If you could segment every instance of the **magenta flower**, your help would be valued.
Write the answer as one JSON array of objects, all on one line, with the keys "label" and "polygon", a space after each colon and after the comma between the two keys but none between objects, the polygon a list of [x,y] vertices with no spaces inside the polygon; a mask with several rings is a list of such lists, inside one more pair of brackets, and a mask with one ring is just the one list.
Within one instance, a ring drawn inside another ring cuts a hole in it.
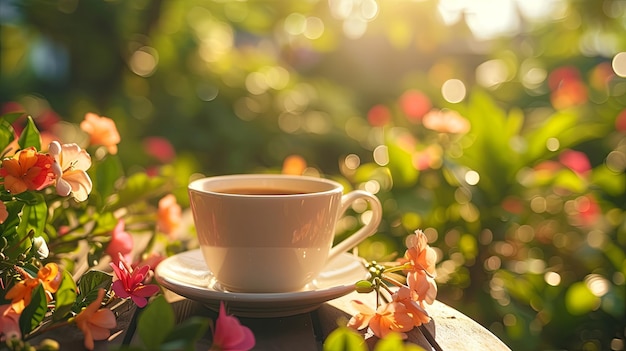
[{"label": "magenta flower", "polygon": [[159,291],[159,286],[152,284],[145,284],[146,278],[150,270],[150,266],[146,265],[134,270],[128,264],[124,258],[120,254],[118,266],[113,263],[110,264],[113,269],[118,280],[112,283],[112,290],[121,298],[131,298],[136,305],[141,308],[146,306],[148,298]]},{"label": "magenta flower", "polygon": [[213,344],[210,350],[215,351],[244,351],[252,349],[255,344],[255,337],[249,328],[241,325],[237,318],[226,314],[225,308],[223,302],[220,302],[220,309],[213,336]]}]

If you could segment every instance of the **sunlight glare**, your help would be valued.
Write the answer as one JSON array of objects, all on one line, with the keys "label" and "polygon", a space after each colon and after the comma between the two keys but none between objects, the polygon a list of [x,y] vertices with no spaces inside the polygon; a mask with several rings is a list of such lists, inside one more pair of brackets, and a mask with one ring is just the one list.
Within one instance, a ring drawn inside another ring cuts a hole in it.
[{"label": "sunlight glare", "polygon": [[465,85],[461,80],[455,79],[449,79],[442,85],[441,92],[445,100],[451,103],[457,103],[462,101],[466,96],[466,89]]},{"label": "sunlight glare", "polygon": [[614,71],[618,76],[626,78],[626,52],[620,52],[613,57],[612,63],[612,67]]}]

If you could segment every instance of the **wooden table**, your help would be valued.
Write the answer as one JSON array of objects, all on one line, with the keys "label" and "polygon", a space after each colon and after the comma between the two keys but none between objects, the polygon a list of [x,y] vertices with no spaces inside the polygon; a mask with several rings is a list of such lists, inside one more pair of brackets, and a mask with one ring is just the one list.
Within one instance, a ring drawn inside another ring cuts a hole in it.
[{"label": "wooden table", "polygon": [[[311,312],[292,316],[276,318],[239,318],[242,324],[250,327],[255,335],[256,343],[254,350],[272,351],[277,350],[320,351],[327,335],[338,327],[338,322],[344,323],[355,313],[349,301],[356,299],[375,305],[375,293],[359,294],[355,292],[323,304],[317,309]],[[428,306],[427,310],[433,319],[426,327],[435,338],[442,350],[449,351],[477,350],[486,351],[511,351],[504,343],[482,326],[458,311],[440,302],[436,301],[433,305]],[[192,316],[204,316],[214,320],[217,316],[216,312],[197,302],[179,296],[167,291],[166,298],[173,304],[178,323]],[[135,308],[129,302],[128,307],[118,308],[118,325],[109,341],[96,341],[96,350],[108,350],[110,345],[119,345],[124,338],[130,320]],[[74,325],[55,330],[41,337],[53,338],[61,343],[61,350],[82,350],[82,335]],[[408,341],[419,345],[428,350],[434,350],[419,329],[415,328],[408,335]],[[196,345],[196,350],[208,350],[211,344],[211,334],[208,332]],[[373,337],[365,340],[371,351],[377,339]]]}]

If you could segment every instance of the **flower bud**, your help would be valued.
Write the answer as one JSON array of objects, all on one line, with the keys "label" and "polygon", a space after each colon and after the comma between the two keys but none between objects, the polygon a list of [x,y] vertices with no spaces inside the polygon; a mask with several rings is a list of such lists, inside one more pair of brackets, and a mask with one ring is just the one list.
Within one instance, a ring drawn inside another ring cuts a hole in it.
[{"label": "flower bud", "polygon": [[46,339],[42,340],[38,347],[38,350],[43,351],[57,351],[61,348],[60,347],[59,343],[55,340],[51,339]]},{"label": "flower bud", "polygon": [[355,288],[358,293],[368,293],[373,291],[374,289],[373,285],[370,281],[364,280],[360,280],[355,284]]},{"label": "flower bud", "polygon": [[40,237],[35,237],[33,240],[33,246],[36,250],[38,258],[40,259],[44,259],[48,257],[49,255],[49,249],[45,240],[43,237],[39,236]]}]

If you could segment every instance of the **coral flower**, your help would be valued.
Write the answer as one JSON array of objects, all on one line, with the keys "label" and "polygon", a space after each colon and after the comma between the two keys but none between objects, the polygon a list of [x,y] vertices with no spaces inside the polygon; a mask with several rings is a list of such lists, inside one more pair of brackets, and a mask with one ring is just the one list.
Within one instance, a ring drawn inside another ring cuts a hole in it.
[{"label": "coral flower", "polygon": [[393,300],[404,305],[406,307],[407,313],[411,315],[413,322],[413,326],[419,326],[430,321],[430,317],[424,308],[420,305],[416,299],[417,297],[415,293],[406,287],[401,287],[393,296]]},{"label": "coral flower", "polygon": [[13,157],[2,160],[2,166],[0,169],[0,176],[4,177],[4,185],[7,190],[13,194],[18,194],[28,190],[39,190],[52,183],[54,175],[52,171],[52,166],[54,162],[51,156],[38,152],[32,147],[17,152]]},{"label": "coral flower", "polygon": [[428,275],[423,271],[411,271],[407,273],[407,284],[410,289],[418,296],[417,299],[421,302],[425,301],[430,304],[432,304],[436,298],[437,292],[437,286],[435,281],[433,277]]},{"label": "coral flower", "polygon": [[16,312],[13,308],[11,304],[5,305],[0,305],[0,343],[13,338],[21,338],[21,333],[19,323],[20,314]]},{"label": "coral flower", "polygon": [[256,343],[255,338],[252,332],[248,327],[242,326],[237,318],[226,314],[225,308],[223,302],[220,302],[220,309],[218,317],[216,321],[215,329],[213,337],[213,343],[210,350],[217,351],[244,351],[252,349]]},{"label": "coral flower", "polygon": [[84,120],[80,124],[80,128],[90,136],[90,145],[100,145],[105,146],[110,154],[117,154],[117,145],[121,140],[120,136],[116,127],[115,123],[112,119],[92,113],[87,113]]},{"label": "coral flower", "polygon": [[159,286],[152,284],[144,284],[148,273],[150,271],[150,267],[146,265],[134,270],[128,264],[121,255],[118,265],[112,263],[110,264],[113,269],[118,280],[112,283],[112,290],[121,298],[131,298],[136,305],[141,308],[146,306],[147,302],[147,298],[155,294],[159,291]]},{"label": "coral flower", "polygon": [[11,300],[11,305],[17,314],[21,314],[25,307],[30,304],[33,290],[40,284],[39,280],[31,277],[27,277],[27,278],[17,283],[6,293],[5,298]]},{"label": "coral flower", "polygon": [[171,235],[180,225],[181,220],[182,216],[182,210],[180,206],[177,202],[176,197],[172,194],[168,194],[159,200],[158,205],[157,215],[158,217],[157,222],[157,226],[159,230],[166,234]]},{"label": "coral flower", "polygon": [[61,271],[56,263],[48,263],[43,267],[39,270],[37,275],[43,285],[45,290],[51,293],[55,293],[58,289],[61,283],[63,275]]},{"label": "coral flower", "polygon": [[365,328],[369,325],[370,321],[375,315],[375,311],[371,308],[360,301],[356,300],[351,301],[353,307],[359,312],[350,319],[347,326],[358,330],[360,330]]},{"label": "coral flower", "polygon": [[428,245],[428,241],[426,235],[420,230],[416,230],[414,234],[407,237],[406,241],[407,247],[405,258],[410,263],[414,270],[426,270],[430,275],[434,276],[436,272],[435,267],[437,256],[436,252]]},{"label": "coral flower", "polygon": [[100,309],[104,295],[104,289],[99,289],[98,294],[96,299],[79,313],[75,318],[76,326],[83,332],[84,338],[84,347],[89,350],[94,350],[94,340],[106,340],[110,335],[110,329],[116,327],[116,321],[115,316],[111,310],[107,309]]},{"label": "coral flower", "polygon": [[422,120],[424,127],[441,133],[462,134],[467,133],[470,129],[470,124],[468,120],[461,116],[458,112],[451,110],[441,110],[433,109],[424,116]]},{"label": "coral flower", "polygon": [[403,338],[407,338],[404,332],[410,331],[414,326],[413,318],[408,312],[406,307],[401,303],[393,301],[387,304],[383,304],[375,311],[359,301],[352,301],[354,307],[359,311],[348,323],[348,327],[354,328],[359,330],[369,326],[369,328],[377,337],[382,338],[392,332],[398,332]]},{"label": "coral flower", "polygon": [[56,162],[53,168],[56,179],[56,189],[58,194],[62,196],[67,196],[71,194],[77,201],[85,201],[92,190],[92,182],[89,176],[86,172],[91,166],[91,157],[86,151],[81,149],[77,144],[61,144],[54,140],[49,146],[49,152],[54,158]]}]

